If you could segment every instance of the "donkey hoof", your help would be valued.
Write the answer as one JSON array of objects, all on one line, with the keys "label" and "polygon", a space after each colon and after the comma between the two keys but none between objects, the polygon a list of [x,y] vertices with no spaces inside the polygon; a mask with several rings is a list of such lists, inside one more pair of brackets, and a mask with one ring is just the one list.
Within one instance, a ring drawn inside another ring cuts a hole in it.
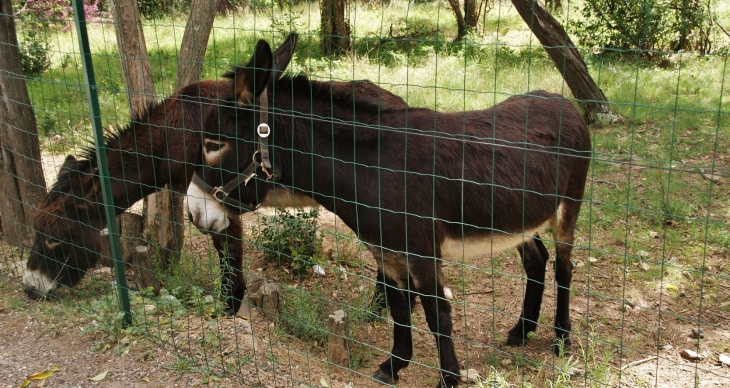
[{"label": "donkey hoof", "polygon": [[508,335],[506,342],[507,347],[508,346],[524,346],[526,342],[527,338],[525,337],[521,337],[510,335]]},{"label": "donkey hoof", "polygon": [[394,378],[388,374],[387,374],[380,369],[379,368],[373,376],[373,379],[383,384],[390,385],[394,385],[395,382],[398,378],[396,374],[395,378]]},{"label": "donkey hoof", "polygon": [[568,338],[555,338],[552,346],[555,355],[561,357],[562,357],[568,354],[571,343],[571,340]]}]

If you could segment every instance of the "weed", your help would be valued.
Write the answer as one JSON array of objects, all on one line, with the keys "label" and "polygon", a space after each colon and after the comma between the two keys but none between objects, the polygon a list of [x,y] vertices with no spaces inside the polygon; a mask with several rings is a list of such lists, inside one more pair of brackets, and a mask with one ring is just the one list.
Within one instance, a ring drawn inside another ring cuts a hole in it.
[{"label": "weed", "polygon": [[322,249],[322,239],[318,234],[317,218],[320,212],[316,207],[308,211],[299,208],[294,214],[288,211],[277,209],[274,217],[264,218],[262,228],[253,231],[256,243],[263,252],[264,261],[281,266],[288,266],[301,276],[307,276],[311,274],[310,268],[321,261],[319,257]]}]

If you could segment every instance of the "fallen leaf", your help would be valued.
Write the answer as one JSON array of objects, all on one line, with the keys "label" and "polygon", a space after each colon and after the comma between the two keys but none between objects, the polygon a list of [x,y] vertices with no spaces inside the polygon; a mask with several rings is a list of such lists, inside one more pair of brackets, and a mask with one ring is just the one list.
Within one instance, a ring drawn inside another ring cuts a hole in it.
[{"label": "fallen leaf", "polygon": [[669,284],[664,287],[668,290],[674,291],[678,291],[678,287],[672,284]]},{"label": "fallen leaf", "polygon": [[0,311],[3,311],[4,309],[4,303],[0,302]]},{"label": "fallen leaf", "polygon": [[31,380],[25,379],[21,384],[19,388],[25,388],[29,386],[32,383]]},{"label": "fallen leaf", "polygon": [[102,380],[107,376],[108,372],[108,370],[105,370],[105,371],[93,377],[88,378],[88,380],[97,382]]},{"label": "fallen leaf", "polygon": [[659,233],[658,233],[654,231],[650,231],[649,234],[650,237],[653,238],[657,238],[659,237]]},{"label": "fallen leaf", "polygon": [[149,378],[145,377],[144,377],[142,378],[141,379],[141,380],[148,383],[150,382]]},{"label": "fallen leaf", "polygon": [[320,382],[321,385],[326,388],[330,388],[330,386],[326,380],[323,378],[325,377],[321,377]]},{"label": "fallen leaf", "polygon": [[50,369],[30,375],[25,378],[28,380],[44,380],[48,378],[53,375],[53,373],[62,370],[56,366],[52,366]]}]

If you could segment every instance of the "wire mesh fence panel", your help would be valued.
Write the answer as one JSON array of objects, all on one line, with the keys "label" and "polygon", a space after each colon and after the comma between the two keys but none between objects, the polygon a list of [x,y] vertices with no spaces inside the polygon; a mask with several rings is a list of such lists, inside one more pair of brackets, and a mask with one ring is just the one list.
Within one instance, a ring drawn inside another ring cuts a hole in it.
[{"label": "wire mesh fence panel", "polygon": [[[465,1],[318,2],[150,1],[119,0],[76,3],[2,0],[0,35],[1,156],[0,241],[0,319],[13,331],[28,317],[56,330],[49,340],[70,341],[64,327],[83,333],[79,350],[114,359],[135,356],[129,368],[146,370],[138,382],[163,384],[173,375],[180,383],[225,386],[489,386],[724,386],[730,383],[729,287],[730,229],[730,132],[727,90],[730,6],[718,1],[597,2]],[[13,353],[4,359],[0,380],[22,383],[32,368],[48,368],[46,358]],[[83,384],[89,376],[71,373],[55,377],[63,384]],[[120,369],[97,380],[127,381]],[[160,357],[161,369],[144,369],[152,357]],[[11,334],[0,347],[11,349]]]}]

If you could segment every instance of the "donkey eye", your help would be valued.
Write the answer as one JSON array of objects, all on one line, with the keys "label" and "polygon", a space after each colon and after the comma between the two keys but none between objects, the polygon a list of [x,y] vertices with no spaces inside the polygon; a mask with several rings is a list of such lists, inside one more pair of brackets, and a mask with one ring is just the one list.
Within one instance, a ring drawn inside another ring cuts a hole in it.
[{"label": "donkey eye", "polygon": [[205,144],[206,152],[210,152],[219,151],[223,146],[223,144],[221,143],[214,142],[210,141],[206,141]]}]

